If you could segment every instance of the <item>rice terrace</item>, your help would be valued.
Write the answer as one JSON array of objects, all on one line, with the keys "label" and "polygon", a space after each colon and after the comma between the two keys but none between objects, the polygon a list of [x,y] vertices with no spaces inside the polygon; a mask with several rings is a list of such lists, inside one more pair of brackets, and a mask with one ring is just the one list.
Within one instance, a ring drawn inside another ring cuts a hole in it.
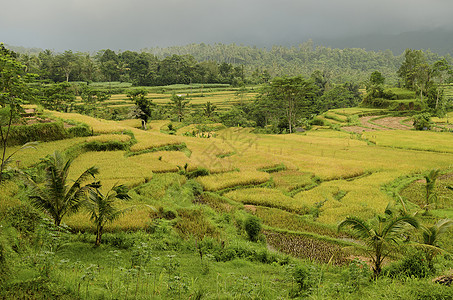
[{"label": "rice terrace", "polygon": [[[453,274],[453,117],[451,57],[430,61],[422,51],[408,49],[399,59],[401,67],[387,76],[373,68],[366,74],[354,74],[364,80],[355,82],[336,80],[317,69],[310,74],[289,76],[227,63],[197,62],[191,57],[174,55],[159,59],[148,53],[117,53],[105,50],[90,60],[99,65],[95,75],[88,80],[84,72],[65,79],[58,68],[46,70],[44,64],[24,69],[25,54],[16,54],[2,45],[0,67],[2,71],[1,126],[2,157],[0,187],[0,299],[282,299],[293,298],[330,299],[451,299]],[[407,62],[415,58],[430,67],[432,78],[427,80],[419,69],[408,70]],[[122,62],[131,67],[122,73],[115,74],[105,71],[108,64]],[[133,66],[148,59],[151,73],[137,73]],[[48,60],[61,54],[48,54]],[[153,69],[151,62],[160,66]]]}]

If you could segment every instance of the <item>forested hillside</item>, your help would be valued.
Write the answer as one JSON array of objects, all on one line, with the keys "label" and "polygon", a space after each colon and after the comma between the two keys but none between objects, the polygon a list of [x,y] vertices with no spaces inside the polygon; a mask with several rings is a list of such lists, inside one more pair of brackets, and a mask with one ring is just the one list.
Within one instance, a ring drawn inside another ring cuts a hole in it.
[{"label": "forested hillside", "polygon": [[[404,55],[395,56],[390,50],[375,52],[357,48],[335,49],[322,46],[315,46],[311,40],[295,47],[274,46],[270,49],[230,44],[193,44],[163,48],[158,47],[142,49],[141,51],[130,51],[116,52],[109,49],[101,50],[94,54],[67,51],[60,53],[48,50],[37,53],[37,49],[29,49],[7,46],[21,54],[20,59],[29,69],[52,81],[121,81],[130,82],[140,85],[162,85],[178,83],[255,83],[261,83],[267,79],[277,76],[290,76],[301,75],[308,76],[318,69],[333,83],[353,82],[358,83],[366,81],[370,73],[377,70],[385,76],[388,84],[396,84],[398,80],[396,72],[404,59]],[[440,55],[425,50],[427,61],[431,63],[440,59]],[[447,54],[447,62],[452,63],[453,59]],[[174,76],[178,71],[182,74]]]}]

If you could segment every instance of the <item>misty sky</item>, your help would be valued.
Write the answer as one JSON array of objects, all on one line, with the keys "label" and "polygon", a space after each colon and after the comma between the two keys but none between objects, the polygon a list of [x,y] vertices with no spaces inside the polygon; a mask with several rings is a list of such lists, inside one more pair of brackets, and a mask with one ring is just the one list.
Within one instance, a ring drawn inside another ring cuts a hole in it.
[{"label": "misty sky", "polygon": [[147,47],[182,45],[193,43],[232,43],[257,46],[284,45],[297,45],[309,39],[348,37],[373,33],[394,34],[411,31],[441,29],[453,30],[453,0],[238,0],[10,0],[0,4],[0,42],[16,46],[35,47],[60,51],[71,49],[75,51],[92,51],[109,48],[115,50],[137,50]]}]

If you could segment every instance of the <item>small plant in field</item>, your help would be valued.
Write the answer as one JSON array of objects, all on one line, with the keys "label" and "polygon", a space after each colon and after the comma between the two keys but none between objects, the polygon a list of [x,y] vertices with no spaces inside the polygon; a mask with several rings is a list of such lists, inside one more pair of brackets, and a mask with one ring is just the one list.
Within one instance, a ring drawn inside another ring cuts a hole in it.
[{"label": "small plant in field", "polygon": [[244,223],[245,229],[250,240],[253,241],[257,241],[262,227],[260,219],[258,217],[251,215],[246,219]]},{"label": "small plant in field", "polygon": [[91,167],[83,172],[74,182],[71,186],[68,180],[69,171],[72,161],[64,159],[62,155],[57,150],[53,154],[44,159],[45,171],[45,175],[44,186],[29,179],[26,183],[31,187],[30,198],[32,203],[35,207],[44,211],[53,217],[55,226],[59,226],[63,217],[77,211],[82,204],[91,185],[82,185],[86,180],[98,173],[97,167]]},{"label": "small plant in field", "polygon": [[348,268],[348,280],[353,289],[356,290],[365,285],[370,281],[371,275],[370,269],[368,265],[363,261],[359,259],[355,258],[349,265]]},{"label": "small plant in field", "polygon": [[356,217],[346,217],[338,226],[339,231],[344,227],[349,226],[352,228],[356,236],[364,241],[367,247],[366,251],[373,263],[373,269],[375,277],[379,276],[382,270],[382,264],[385,258],[397,250],[398,243],[410,227],[418,228],[419,226],[418,221],[413,217],[405,215],[399,216],[394,216],[390,214],[386,214],[382,216],[380,215],[368,222]]},{"label": "small plant in field", "polygon": [[437,196],[435,192],[435,187],[436,181],[440,174],[440,170],[438,169],[434,169],[424,176],[426,181],[425,191],[426,189],[425,198],[425,214],[427,214],[430,206],[431,204],[436,202],[437,200]]},{"label": "small plant in field", "polygon": [[291,274],[293,279],[296,284],[296,287],[291,290],[290,293],[290,297],[298,297],[300,296],[309,294],[310,290],[314,285],[315,284],[313,279],[314,279],[311,272],[309,268],[303,265],[299,265],[294,267]]},{"label": "small plant in field", "polygon": [[102,194],[98,188],[90,189],[88,197],[85,203],[86,208],[88,209],[90,214],[90,218],[96,227],[96,240],[95,245],[98,246],[100,245],[104,227],[106,224],[113,221],[130,209],[122,210],[117,209],[113,205],[116,199],[126,200],[130,199],[127,188],[126,186],[122,185],[116,186],[112,187],[106,195]]}]

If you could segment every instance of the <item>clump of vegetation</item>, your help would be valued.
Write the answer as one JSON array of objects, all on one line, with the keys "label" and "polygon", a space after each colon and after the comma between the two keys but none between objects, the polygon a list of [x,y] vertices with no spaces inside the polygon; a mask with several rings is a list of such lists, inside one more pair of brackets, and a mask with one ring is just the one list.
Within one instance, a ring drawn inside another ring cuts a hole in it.
[{"label": "clump of vegetation", "polygon": [[261,232],[262,227],[261,222],[261,220],[257,217],[253,215],[251,215],[245,219],[244,226],[246,232],[248,236],[251,241],[257,241]]},{"label": "clump of vegetation", "polygon": [[413,116],[413,125],[416,130],[430,130],[431,128],[431,115],[428,113],[421,113],[423,114],[418,114]]}]

